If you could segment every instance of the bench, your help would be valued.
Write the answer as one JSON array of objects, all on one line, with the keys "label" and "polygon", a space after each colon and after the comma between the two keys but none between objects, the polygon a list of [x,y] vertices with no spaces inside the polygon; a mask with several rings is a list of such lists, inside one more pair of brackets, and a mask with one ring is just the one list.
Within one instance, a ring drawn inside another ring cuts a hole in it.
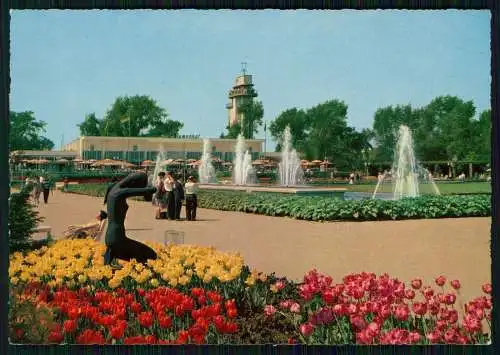
[{"label": "bench", "polygon": [[52,228],[49,226],[38,226],[32,231],[35,233],[45,233],[47,238],[48,237],[49,237]]}]

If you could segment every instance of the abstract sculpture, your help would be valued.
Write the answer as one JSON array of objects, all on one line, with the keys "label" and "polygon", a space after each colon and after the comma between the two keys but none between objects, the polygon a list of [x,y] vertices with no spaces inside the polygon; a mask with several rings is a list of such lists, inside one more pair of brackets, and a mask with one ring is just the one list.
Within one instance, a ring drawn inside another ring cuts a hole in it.
[{"label": "abstract sculpture", "polygon": [[126,199],[134,196],[145,196],[152,195],[157,189],[153,187],[148,187],[148,176],[144,173],[132,173],[122,180],[113,185],[108,192],[107,199],[108,227],[106,234],[105,241],[107,249],[104,255],[104,259],[105,265],[109,265],[114,259],[120,259],[128,261],[134,258],[137,262],[144,263],[148,260],[155,260],[158,256],[151,248],[137,241],[131,239],[126,236],[124,224],[128,207]]}]

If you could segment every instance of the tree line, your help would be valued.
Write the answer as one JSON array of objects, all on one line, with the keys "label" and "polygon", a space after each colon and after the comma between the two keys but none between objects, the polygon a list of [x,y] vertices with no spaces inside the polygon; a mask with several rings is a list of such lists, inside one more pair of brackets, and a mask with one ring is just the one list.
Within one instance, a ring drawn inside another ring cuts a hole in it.
[{"label": "tree line", "polygon": [[412,130],[415,153],[418,161],[464,161],[489,163],[491,153],[491,110],[484,110],[476,119],[476,109],[472,101],[465,101],[455,96],[439,96],[423,107],[413,107],[409,104],[383,107],[375,112],[372,128],[358,131],[348,125],[347,120],[348,107],[343,101],[330,100],[307,109],[294,108],[283,111],[270,125],[270,133],[278,143],[277,148],[279,152],[284,128],[289,124],[293,138],[293,146],[308,159],[330,159],[334,165],[346,169],[358,168],[366,162],[392,162],[397,139],[399,125],[405,124]]},{"label": "tree line", "polygon": [[[346,103],[337,99],[329,100],[306,109],[292,108],[284,110],[270,123],[268,129],[273,139],[277,142],[276,150],[281,151],[282,136],[286,126],[290,126],[293,147],[307,160],[328,159],[339,169],[360,169],[365,163],[392,162],[397,138],[398,127],[402,124],[409,126],[413,133],[414,145],[417,159],[421,161],[472,161],[486,163],[490,161],[491,149],[491,110],[486,110],[476,115],[477,111],[472,101],[466,101],[455,96],[439,96],[423,107],[414,107],[408,104],[383,107],[376,110],[371,128],[358,131],[347,123],[348,107]],[[145,95],[118,96],[102,118],[98,118],[95,113],[88,113],[78,127],[82,136],[115,136],[178,137],[184,123],[170,118],[166,110],[150,97]],[[54,143],[44,135],[47,123],[36,119],[33,112],[24,112],[10,112],[10,130],[9,141],[11,150],[34,150],[53,149]],[[248,139],[253,139],[263,125],[264,108],[262,102],[250,98],[239,107],[239,111],[245,113],[243,122],[226,127],[226,133],[221,133],[221,138],[235,138],[241,133]]]}]

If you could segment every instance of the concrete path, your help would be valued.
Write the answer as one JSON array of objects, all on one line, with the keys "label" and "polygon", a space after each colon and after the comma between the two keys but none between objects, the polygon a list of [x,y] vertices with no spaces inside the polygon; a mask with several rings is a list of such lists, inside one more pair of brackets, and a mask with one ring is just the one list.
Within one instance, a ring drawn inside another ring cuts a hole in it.
[{"label": "concrete path", "polygon": [[[432,283],[434,278],[442,274],[451,279],[459,279],[463,285],[462,293],[467,299],[480,295],[483,282],[490,282],[491,275],[490,242],[490,218],[477,218],[368,222],[336,222],[322,223],[233,212],[199,209],[198,214],[199,220],[194,222],[155,220],[153,208],[149,202],[129,201],[130,206],[126,222],[128,236],[135,239],[163,242],[166,231],[171,230],[184,233],[184,243],[212,246],[222,250],[240,252],[249,265],[265,272],[273,272],[299,280],[312,267],[330,275],[336,280],[349,273],[365,271],[379,274],[385,272],[406,282],[418,276]],[[46,219],[42,224],[52,226],[54,235],[58,236],[71,224],[83,224],[92,220],[103,207],[101,198],[55,192],[50,198],[48,205],[41,205],[38,210]]]}]

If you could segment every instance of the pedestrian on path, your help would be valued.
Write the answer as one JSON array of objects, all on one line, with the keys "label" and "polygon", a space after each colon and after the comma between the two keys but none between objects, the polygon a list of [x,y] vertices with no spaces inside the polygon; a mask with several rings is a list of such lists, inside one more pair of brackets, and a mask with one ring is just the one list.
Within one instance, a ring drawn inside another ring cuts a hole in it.
[{"label": "pedestrian on path", "polygon": [[185,185],[186,203],[186,219],[189,221],[196,221],[197,199],[198,185],[195,180],[193,176],[189,176],[187,181]]}]

